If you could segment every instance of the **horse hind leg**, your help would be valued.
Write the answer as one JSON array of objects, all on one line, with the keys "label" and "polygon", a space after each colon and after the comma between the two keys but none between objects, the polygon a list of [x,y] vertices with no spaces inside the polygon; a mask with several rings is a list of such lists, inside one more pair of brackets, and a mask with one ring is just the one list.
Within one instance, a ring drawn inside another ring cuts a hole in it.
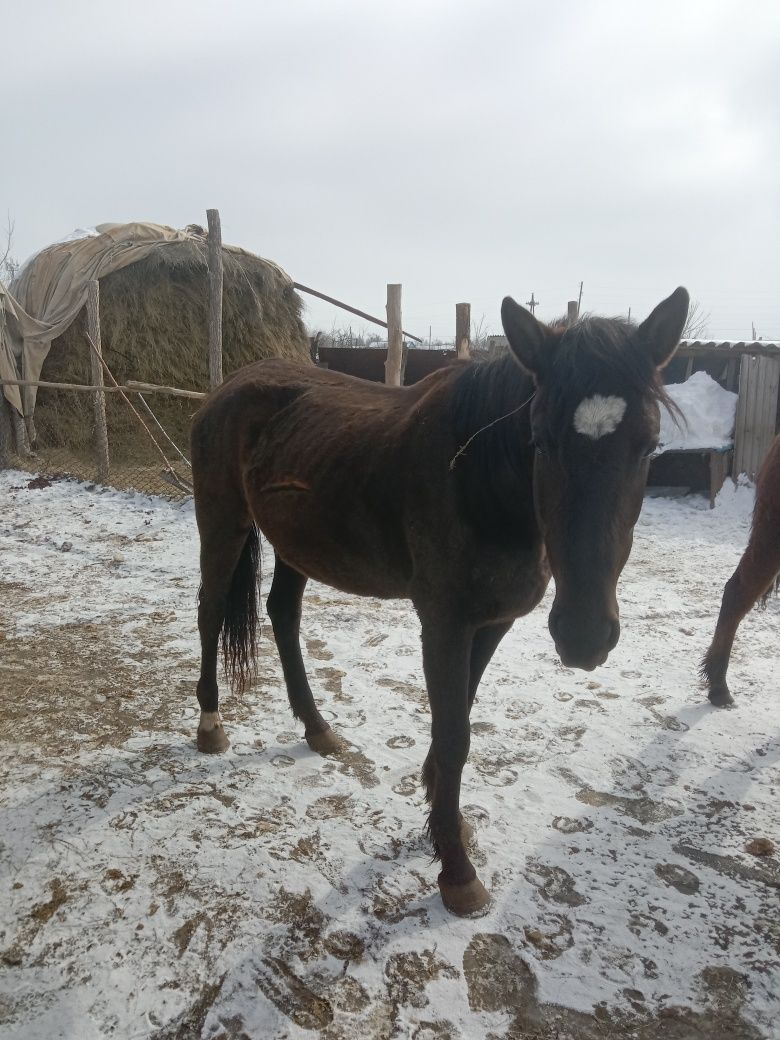
[{"label": "horse hind leg", "polygon": [[300,648],[299,636],[303,594],[308,578],[285,563],[277,555],[272,583],[267,602],[267,608],[281,662],[290,705],[294,715],[304,723],[306,740],[312,750],[324,755],[335,753],[343,749],[343,742],[324,719],[317,708],[307,677]]},{"label": "horse hind leg", "polygon": [[711,703],[719,707],[726,707],[734,704],[726,679],[733,642],[739,625],[746,614],[771,588],[780,571],[780,545],[777,541],[776,533],[763,526],[753,531],[749,544],[734,573],[725,586],[716,629],[712,642],[701,664],[701,676],[708,688],[708,696]]},{"label": "horse hind leg", "polygon": [[217,673],[220,635],[222,635],[226,670],[237,688],[247,685],[253,667],[257,618],[257,569],[259,561],[259,537],[256,529],[250,526],[227,533],[224,528],[210,536],[201,531],[201,586],[199,594],[198,623],[201,642],[201,670],[197,688],[197,697],[201,710],[196,742],[199,750],[206,753],[221,753],[230,745],[220,718]]}]

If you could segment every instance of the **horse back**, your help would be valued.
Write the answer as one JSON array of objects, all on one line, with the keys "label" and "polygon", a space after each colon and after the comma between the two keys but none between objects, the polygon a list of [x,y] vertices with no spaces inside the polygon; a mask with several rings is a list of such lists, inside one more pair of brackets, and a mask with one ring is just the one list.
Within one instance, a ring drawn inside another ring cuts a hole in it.
[{"label": "horse back", "polygon": [[[457,508],[448,501],[448,461],[455,449],[447,405],[456,369],[442,369],[409,388],[388,387],[310,365],[274,360],[255,363],[237,372],[207,399],[193,423],[193,473],[197,487],[211,481],[210,494],[235,499],[239,487],[246,510],[286,562],[311,577],[351,592],[391,597],[408,595],[415,565],[409,539],[415,535],[415,517]],[[331,561],[339,559],[339,573],[335,575]]]}]

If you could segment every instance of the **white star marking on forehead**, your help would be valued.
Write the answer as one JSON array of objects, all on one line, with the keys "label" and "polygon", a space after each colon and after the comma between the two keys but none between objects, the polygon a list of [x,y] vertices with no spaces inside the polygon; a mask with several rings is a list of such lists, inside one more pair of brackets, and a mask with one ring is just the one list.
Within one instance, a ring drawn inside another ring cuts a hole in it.
[{"label": "white star marking on forehead", "polygon": [[581,401],[574,414],[573,422],[576,432],[595,440],[615,431],[624,416],[627,405],[625,399],[615,396],[604,396],[596,394]]}]

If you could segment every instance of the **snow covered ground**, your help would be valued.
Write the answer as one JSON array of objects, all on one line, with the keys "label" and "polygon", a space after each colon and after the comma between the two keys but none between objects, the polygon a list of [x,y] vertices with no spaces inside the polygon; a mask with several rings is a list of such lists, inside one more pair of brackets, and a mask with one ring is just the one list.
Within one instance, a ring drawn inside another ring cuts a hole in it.
[{"label": "snow covered ground", "polygon": [[3,473],[0,477],[0,687],[3,715],[0,763],[0,1036],[5,1040],[140,1038],[407,1038],[633,1037],[702,1040],[780,1037],[780,862],[745,851],[752,838],[780,838],[780,753],[777,669],[778,602],[747,617],[740,630],[730,672],[737,710],[713,711],[697,684],[696,667],[714,627],[722,589],[746,541],[752,496],[728,484],[714,512],[700,499],[647,500],[621,586],[623,636],[607,665],[589,675],[561,667],[545,627],[549,598],[531,617],[517,623],[486,674],[475,709],[463,800],[478,833],[474,859],[495,901],[488,915],[461,921],[443,911],[423,830],[424,806],[417,780],[429,727],[415,617],[406,603],[359,600],[310,584],[303,622],[308,667],[318,696],[352,748],[338,760],[311,754],[287,708],[279,665],[265,625],[258,685],[243,697],[224,697],[224,716],[233,747],[222,757],[195,752],[197,542],[192,507],[63,483],[29,490],[29,474]]}]

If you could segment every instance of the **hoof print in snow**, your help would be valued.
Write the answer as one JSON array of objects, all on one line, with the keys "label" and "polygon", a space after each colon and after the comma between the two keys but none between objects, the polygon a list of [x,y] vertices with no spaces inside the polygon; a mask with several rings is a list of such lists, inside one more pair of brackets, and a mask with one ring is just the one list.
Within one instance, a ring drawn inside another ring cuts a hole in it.
[{"label": "hoof print in snow", "polygon": [[656,865],[655,874],[664,882],[681,893],[687,895],[692,895],[698,891],[700,884],[698,877],[690,871],[678,865],[666,863]]}]

